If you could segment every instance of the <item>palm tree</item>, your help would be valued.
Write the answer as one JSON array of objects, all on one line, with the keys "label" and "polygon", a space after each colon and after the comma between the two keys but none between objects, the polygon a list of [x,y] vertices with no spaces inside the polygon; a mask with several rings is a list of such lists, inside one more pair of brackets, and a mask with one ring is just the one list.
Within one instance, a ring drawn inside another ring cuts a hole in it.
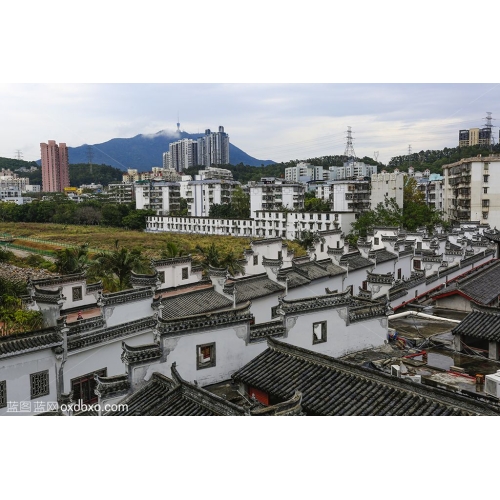
[{"label": "palm tree", "polygon": [[56,258],[55,263],[58,274],[71,274],[85,272],[89,266],[90,262],[88,255],[88,244],[86,243],[77,247],[60,249],[56,250]]},{"label": "palm tree", "polygon": [[99,252],[94,258],[94,274],[102,278],[105,288],[111,291],[121,290],[130,287],[130,277],[132,271],[140,273],[150,271],[150,264],[148,260],[142,256],[140,250],[136,249],[131,250],[124,248],[118,248],[118,239],[115,242],[115,249],[111,252]]},{"label": "palm tree", "polygon": [[217,268],[227,268],[230,274],[234,276],[235,274],[244,273],[244,267],[231,250],[225,257],[222,257],[214,243],[213,243],[206,250],[197,244],[196,249],[202,257],[201,265],[205,271],[210,267]]},{"label": "palm tree", "polygon": [[183,255],[185,253],[183,249],[177,246],[177,244],[171,241],[170,241],[166,243],[166,248],[161,251],[161,258],[164,259],[179,257]]}]

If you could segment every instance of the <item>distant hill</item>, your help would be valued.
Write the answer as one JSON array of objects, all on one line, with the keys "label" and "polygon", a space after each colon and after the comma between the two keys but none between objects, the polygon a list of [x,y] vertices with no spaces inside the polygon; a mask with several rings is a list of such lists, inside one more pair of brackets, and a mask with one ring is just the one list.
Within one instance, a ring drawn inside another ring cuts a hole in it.
[{"label": "distant hill", "polygon": [[[131,138],[116,138],[100,144],[92,145],[92,164],[106,164],[122,170],[133,168],[139,171],[149,171],[153,167],[162,167],[163,153],[169,150],[169,143],[185,138],[196,139],[203,136],[203,134],[191,134],[184,132],[178,133],[168,133],[163,130],[155,134],[147,135],[141,134]],[[271,160],[261,160],[254,158],[230,143],[230,161],[232,165],[242,164],[253,166],[270,165],[276,163]],[[69,146],[68,153],[70,164],[78,164],[89,163],[89,145],[85,145],[73,148]]]}]

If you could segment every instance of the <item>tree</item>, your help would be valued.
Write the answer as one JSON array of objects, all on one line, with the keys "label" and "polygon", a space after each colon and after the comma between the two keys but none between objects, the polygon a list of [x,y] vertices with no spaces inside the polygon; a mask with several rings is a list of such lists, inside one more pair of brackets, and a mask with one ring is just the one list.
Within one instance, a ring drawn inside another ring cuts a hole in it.
[{"label": "tree", "polygon": [[56,257],[55,264],[58,274],[69,274],[80,273],[86,271],[91,263],[88,254],[88,244],[84,244],[77,247],[60,249],[56,250]]},{"label": "tree", "polygon": [[195,246],[202,258],[201,265],[205,271],[209,269],[209,267],[218,268],[227,268],[231,275],[242,274],[244,273],[244,266],[240,260],[235,255],[231,250],[226,256],[222,257],[214,243],[213,243],[207,248],[203,248],[199,245]]},{"label": "tree", "polygon": [[162,259],[166,259],[178,257],[182,256],[185,253],[183,249],[177,246],[177,244],[171,241],[170,241],[166,243],[166,248],[161,251],[161,257]]},{"label": "tree", "polygon": [[231,204],[236,214],[237,218],[245,219],[250,217],[250,198],[249,194],[245,193],[241,187],[242,186],[237,186],[234,190],[232,196],[232,200]]},{"label": "tree", "polygon": [[319,243],[324,243],[325,239],[318,234],[320,233],[314,233],[311,231],[306,230],[301,232],[299,236],[295,241],[306,250],[313,246],[314,244]]}]

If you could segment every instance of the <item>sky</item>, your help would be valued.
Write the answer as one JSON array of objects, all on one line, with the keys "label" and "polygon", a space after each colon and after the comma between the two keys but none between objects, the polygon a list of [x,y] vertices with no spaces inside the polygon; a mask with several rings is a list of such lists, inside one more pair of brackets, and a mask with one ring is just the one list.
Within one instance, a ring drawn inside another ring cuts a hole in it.
[{"label": "sky", "polygon": [[[348,126],[352,128],[353,146],[358,157],[378,155],[378,160],[386,164],[393,156],[407,154],[410,145],[412,152],[458,146],[458,129],[484,126],[487,110],[500,119],[500,84],[404,84],[333,83],[217,84],[192,83],[186,84],[139,83],[97,84],[55,84],[41,83],[19,84],[0,84],[0,104],[4,124],[0,136],[0,157],[15,157],[18,149],[26,160],[40,159],[39,143],[52,139],[74,147],[84,144],[98,144],[117,137],[132,137],[138,134],[152,134],[162,131],[174,133],[179,118],[181,130],[191,133],[202,133],[206,128],[217,130],[219,125],[223,125],[232,143],[253,157],[263,160],[284,161],[345,153]],[[498,127],[494,135],[498,142]]]},{"label": "sky", "polygon": [[[234,3],[221,0],[216,10],[207,10],[207,4],[196,0],[190,3],[189,28],[181,21],[187,13],[185,5],[161,5],[144,0],[141,9],[119,9],[92,0],[75,15],[68,15],[66,2],[49,0],[45,5],[34,5],[30,16],[24,15],[22,3],[5,7],[5,18],[22,19],[22,26],[13,22],[0,33],[0,41],[4,47],[0,93],[0,157],[15,157],[18,150],[26,161],[40,159],[40,143],[53,139],[72,147],[105,142],[113,138],[175,131],[178,117],[183,131],[195,133],[224,126],[231,143],[257,159],[283,161],[338,154],[345,152],[347,129],[351,127],[356,156],[370,156],[386,164],[393,157],[423,150],[457,146],[459,129],[483,126],[487,111],[500,120],[500,84],[491,68],[491,50],[477,51],[477,43],[462,44],[442,26],[466,24],[468,40],[482,37],[483,13],[455,12],[425,0],[407,17],[400,4],[386,0],[376,3],[342,4],[330,12],[321,1],[313,0],[294,9],[282,9],[279,3],[257,0],[243,14]],[[424,8],[432,6],[432,17]],[[260,15],[259,7],[265,8],[265,15]],[[493,134],[498,142],[498,127]]]}]

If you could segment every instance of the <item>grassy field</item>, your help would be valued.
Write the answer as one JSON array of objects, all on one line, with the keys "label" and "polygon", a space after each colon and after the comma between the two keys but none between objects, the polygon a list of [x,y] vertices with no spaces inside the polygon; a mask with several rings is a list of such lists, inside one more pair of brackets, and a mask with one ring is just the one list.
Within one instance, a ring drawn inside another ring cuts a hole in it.
[{"label": "grassy field", "polygon": [[[147,256],[151,258],[158,258],[168,242],[173,242],[186,253],[196,256],[196,246],[199,245],[204,248],[209,247],[213,241],[221,254],[225,255],[232,251],[239,257],[243,257],[243,251],[249,247],[250,239],[246,238],[226,236],[167,233],[151,233],[96,226],[79,226],[51,224],[23,223],[0,223],[0,233],[9,233],[15,238],[21,236],[40,239],[59,244],[63,243],[77,245],[88,243],[91,248],[106,250],[111,250],[115,248],[115,241],[118,240],[119,246],[131,249],[138,248]],[[13,242],[34,248],[54,250],[58,246],[18,239]],[[296,256],[304,255],[305,251],[297,244],[293,242],[288,242],[289,246],[294,249]]]}]

